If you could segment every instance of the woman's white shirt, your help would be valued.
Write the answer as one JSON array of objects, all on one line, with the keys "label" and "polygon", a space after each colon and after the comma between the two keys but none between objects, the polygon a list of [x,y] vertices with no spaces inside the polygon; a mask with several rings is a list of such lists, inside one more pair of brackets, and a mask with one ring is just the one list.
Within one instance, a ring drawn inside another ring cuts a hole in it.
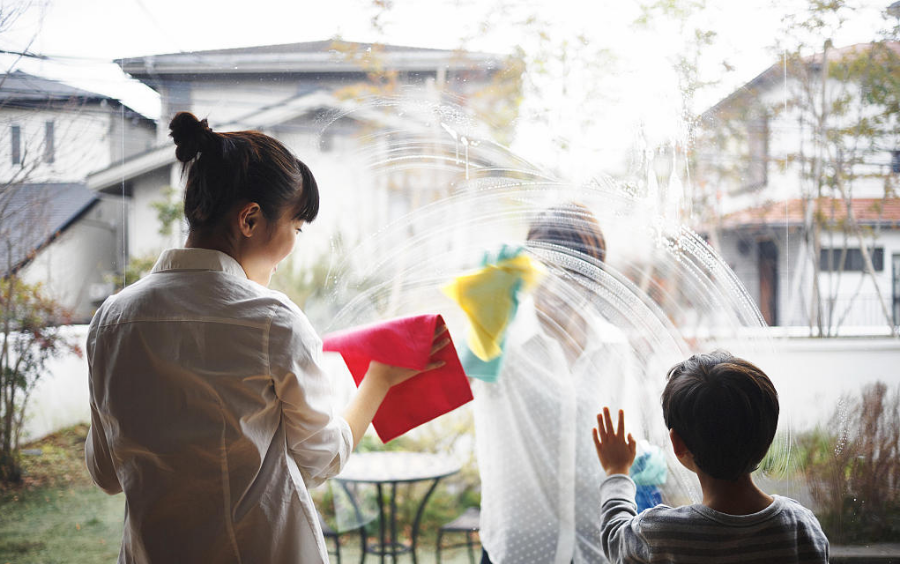
[{"label": "woman's white shirt", "polygon": [[494,564],[556,563],[560,564],[606,562],[601,546],[599,486],[605,476],[595,454],[591,433],[596,413],[605,405],[620,406],[629,395],[632,367],[630,348],[624,334],[599,316],[583,311],[589,330],[583,352],[571,364],[558,341],[543,331],[532,297],[524,298],[508,331],[502,369],[497,383],[476,382],[475,399],[476,445],[482,485],[481,518],[481,541]]},{"label": "woman's white shirt", "polygon": [[340,472],[352,449],[352,433],[346,421],[333,414],[330,377],[320,368],[321,341],[300,309],[285,296],[249,280],[238,262],[222,252],[199,249],[174,249],[163,252],[151,274],[106,301],[93,318],[87,338],[92,424],[86,445],[86,462],[95,482],[108,493],[126,493],[125,527],[119,562],[311,563],[328,561],[323,535],[308,488]]}]

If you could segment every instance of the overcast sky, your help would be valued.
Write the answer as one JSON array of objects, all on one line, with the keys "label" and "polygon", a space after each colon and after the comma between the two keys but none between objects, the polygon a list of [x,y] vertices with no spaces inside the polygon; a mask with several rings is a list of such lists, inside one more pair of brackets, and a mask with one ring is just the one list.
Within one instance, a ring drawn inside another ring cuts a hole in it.
[{"label": "overcast sky", "polygon": [[[551,72],[545,78],[540,101],[533,98],[523,105],[523,116],[554,109],[553,133],[577,140],[582,111],[597,114],[613,130],[632,135],[637,123],[657,137],[674,137],[682,122],[672,62],[686,35],[673,19],[660,19],[644,30],[631,25],[639,13],[637,1],[535,0],[387,0],[390,6],[376,27],[371,20],[378,11],[373,0],[257,0],[249,1],[228,0],[34,0],[28,11],[0,35],[0,48],[13,51],[26,49],[53,57],[49,60],[22,59],[17,67],[124,100],[127,105],[153,118],[159,115],[158,99],[151,90],[126,78],[110,61],[117,58],[174,52],[320,40],[340,36],[347,40],[443,48],[459,48],[507,53],[519,44],[531,53],[543,48],[556,53],[563,40],[577,45],[583,60],[593,60],[600,51],[611,55],[601,80],[596,68],[572,72],[567,86]],[[699,94],[694,110],[704,109],[778,60],[778,54],[771,49],[787,14],[795,13],[802,0],[707,0],[707,9],[694,21],[717,32],[716,46],[701,63],[705,72],[717,77],[721,59],[735,69],[720,84]],[[837,43],[848,44],[871,40],[880,24],[879,14],[887,1],[860,0],[862,7],[845,25]],[[619,137],[590,135],[597,148],[623,142]],[[8,54],[0,58],[7,68],[13,60]],[[524,25],[529,18],[543,23]],[[548,37],[541,39],[537,31],[545,31]],[[586,93],[601,90],[601,97]]]}]

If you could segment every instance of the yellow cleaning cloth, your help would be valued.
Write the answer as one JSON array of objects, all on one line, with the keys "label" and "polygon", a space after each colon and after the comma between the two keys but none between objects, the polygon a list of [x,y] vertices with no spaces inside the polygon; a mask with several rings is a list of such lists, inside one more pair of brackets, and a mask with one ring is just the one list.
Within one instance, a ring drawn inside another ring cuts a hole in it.
[{"label": "yellow cleaning cloth", "polygon": [[442,288],[443,292],[456,302],[464,311],[470,324],[467,344],[473,353],[483,361],[489,361],[502,354],[503,335],[517,304],[516,293],[520,290],[530,290],[537,282],[543,269],[527,255],[521,254],[514,257],[502,260],[495,264],[489,264],[477,272],[459,276]]}]

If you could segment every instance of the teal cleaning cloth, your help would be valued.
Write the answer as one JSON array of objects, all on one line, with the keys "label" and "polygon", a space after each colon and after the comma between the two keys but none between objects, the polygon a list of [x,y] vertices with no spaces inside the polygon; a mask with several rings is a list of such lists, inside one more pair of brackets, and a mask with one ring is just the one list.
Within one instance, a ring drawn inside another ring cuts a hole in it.
[{"label": "teal cleaning cloth", "polygon": [[[481,331],[480,339],[471,334],[465,346],[460,347],[460,361],[467,376],[492,383],[496,382],[502,369],[506,338],[506,329],[515,317],[518,305],[518,296],[520,289],[532,287],[541,271],[523,253],[523,247],[504,245],[496,255],[485,253],[481,263],[483,270],[498,267],[506,269],[502,271],[491,271],[492,276],[483,276],[484,270],[478,274],[459,277],[448,287],[448,292],[472,318],[472,310],[476,300],[463,300],[461,289],[465,289],[468,296],[480,296],[480,300],[490,299],[485,304],[491,303],[500,309],[489,315],[491,331]],[[472,350],[473,343],[478,346],[478,353]],[[475,327],[471,326],[470,332],[475,331]]]},{"label": "teal cleaning cloth", "polygon": [[666,482],[667,474],[667,466],[664,453],[659,447],[647,444],[644,448],[644,452],[638,455],[633,464],[629,473],[636,485],[643,486],[661,485]]}]

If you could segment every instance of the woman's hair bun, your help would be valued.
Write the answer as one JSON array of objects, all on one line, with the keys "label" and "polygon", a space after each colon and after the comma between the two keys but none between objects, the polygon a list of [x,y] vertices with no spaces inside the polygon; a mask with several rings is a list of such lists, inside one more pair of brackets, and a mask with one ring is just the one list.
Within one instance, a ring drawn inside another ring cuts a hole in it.
[{"label": "woman's hair bun", "polygon": [[186,163],[196,157],[198,153],[209,150],[216,140],[216,135],[208,126],[207,119],[199,120],[191,112],[178,112],[169,124],[170,134],[176,144],[176,156],[179,161]]}]

